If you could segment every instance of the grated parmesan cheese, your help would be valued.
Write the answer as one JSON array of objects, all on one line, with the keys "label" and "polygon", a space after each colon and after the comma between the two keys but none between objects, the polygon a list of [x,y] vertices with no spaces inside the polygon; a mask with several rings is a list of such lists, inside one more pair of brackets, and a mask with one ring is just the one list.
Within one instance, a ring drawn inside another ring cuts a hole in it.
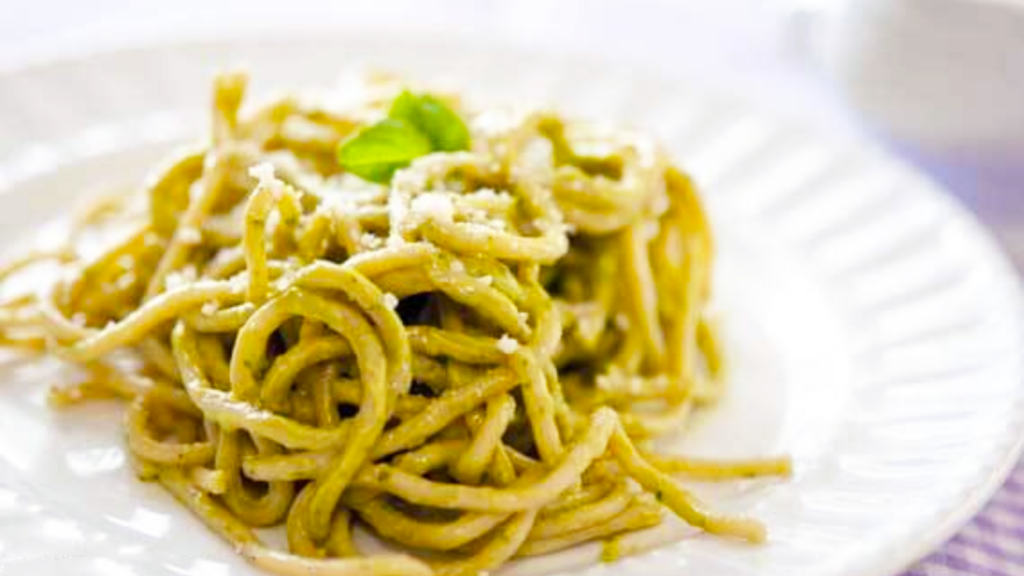
[{"label": "grated parmesan cheese", "polygon": [[363,234],[360,238],[361,243],[368,249],[376,249],[382,247],[384,243],[384,239],[372,233],[368,232]]},{"label": "grated parmesan cheese", "polygon": [[398,298],[392,293],[388,292],[389,293],[385,293],[383,297],[384,303],[388,308],[394,310],[397,306],[399,302]]},{"label": "grated parmesan cheese", "polygon": [[165,281],[165,288],[169,290],[183,286],[189,282],[196,280],[198,275],[197,270],[194,265],[191,264],[184,267],[179,271],[173,271],[167,274]]},{"label": "grated parmesan cheese", "polygon": [[249,175],[257,180],[257,187],[261,187],[267,189],[275,196],[279,196],[285,193],[285,184],[276,174],[276,169],[274,165],[269,162],[263,162],[249,168]]},{"label": "grated parmesan cheese", "polygon": [[164,283],[166,290],[172,290],[178,288],[186,284],[187,280],[183,274],[177,271],[172,271],[166,275]]},{"label": "grated parmesan cheese", "polygon": [[494,202],[498,201],[503,196],[507,198],[507,194],[501,193],[490,187],[481,187],[473,192],[472,196],[481,201]]},{"label": "grated parmesan cheese", "polygon": [[277,179],[275,167],[270,162],[263,162],[249,168],[249,175],[258,180],[258,185],[271,187]]},{"label": "grated parmesan cheese", "polygon": [[411,209],[415,218],[420,220],[424,219],[428,219],[440,222],[451,222],[454,218],[454,207],[450,197],[446,194],[438,192],[429,192],[416,196],[411,203]]},{"label": "grated parmesan cheese", "polygon": [[211,315],[217,312],[218,308],[218,304],[215,302],[207,302],[202,305],[200,310],[203,315]]},{"label": "grated parmesan cheese", "polygon": [[493,276],[489,275],[486,275],[479,278],[479,280],[485,284],[485,285],[490,286],[493,284],[494,280]]},{"label": "grated parmesan cheese", "polygon": [[518,350],[520,345],[518,341],[511,337],[507,334],[503,334],[501,338],[498,340],[497,347],[502,353],[510,355],[514,353]]},{"label": "grated parmesan cheese", "polygon": [[120,290],[126,290],[132,287],[136,282],[137,278],[134,272],[129,271],[119,276],[115,283],[116,288]]},{"label": "grated parmesan cheese", "polygon": [[181,242],[191,245],[199,245],[202,241],[202,236],[199,230],[193,227],[186,226],[179,229],[178,233],[178,237]]}]

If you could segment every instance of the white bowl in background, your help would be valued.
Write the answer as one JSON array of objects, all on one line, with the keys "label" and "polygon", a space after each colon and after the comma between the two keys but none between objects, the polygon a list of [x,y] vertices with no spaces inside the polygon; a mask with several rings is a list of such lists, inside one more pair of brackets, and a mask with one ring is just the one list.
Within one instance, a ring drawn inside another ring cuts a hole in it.
[{"label": "white bowl in background", "polygon": [[804,54],[834,82],[846,99],[878,129],[900,140],[934,152],[955,153],[962,157],[1016,159],[1024,158],[1024,0],[819,0],[802,3],[791,31]]}]

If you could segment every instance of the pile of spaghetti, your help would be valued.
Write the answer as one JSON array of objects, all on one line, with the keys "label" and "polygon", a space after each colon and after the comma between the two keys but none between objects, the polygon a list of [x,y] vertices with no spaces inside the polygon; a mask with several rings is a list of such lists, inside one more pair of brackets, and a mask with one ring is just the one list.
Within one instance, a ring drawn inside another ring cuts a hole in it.
[{"label": "pile of spaghetti", "polygon": [[[756,542],[766,535],[758,521],[711,513],[680,484],[679,476],[710,480],[788,474],[787,459],[715,462],[658,454],[651,439],[682,426],[691,411],[718,396],[719,353],[707,314],[713,254],[711,234],[691,182],[649,139],[539,112],[472,109],[455,95],[410,92],[392,78],[368,81],[359,101],[340,110],[326,102],[288,96],[240,112],[247,81],[243,74],[224,74],[215,81],[210,139],[176,155],[137,192],[96,201],[76,219],[64,248],[27,252],[0,271],[5,284],[43,265],[59,272],[39,291],[7,299],[0,312],[3,342],[51,354],[79,366],[83,379],[52,391],[57,406],[109,395],[127,399],[126,440],[141,478],[157,481],[253,563],[277,574],[470,575],[491,570],[512,558],[546,553],[658,524],[665,509],[707,532]],[[357,523],[405,552],[362,557],[350,537]],[[253,528],[285,525],[288,552],[264,545]],[[108,239],[102,250],[85,250],[96,236]]]}]

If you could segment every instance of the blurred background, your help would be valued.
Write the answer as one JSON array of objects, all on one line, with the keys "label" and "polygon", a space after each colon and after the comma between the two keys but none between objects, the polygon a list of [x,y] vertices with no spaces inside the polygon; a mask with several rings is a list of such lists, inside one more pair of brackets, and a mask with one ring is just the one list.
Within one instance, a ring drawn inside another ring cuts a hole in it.
[{"label": "blurred background", "polygon": [[213,38],[256,29],[270,36],[285,29],[384,30],[394,33],[464,38],[600,59],[655,72],[751,100],[843,138],[870,140],[889,149],[942,183],[971,208],[992,229],[1020,268],[1024,266],[1024,201],[1017,189],[1024,171],[1024,45],[1024,2],[1017,0],[593,0],[403,0],[345,1],[181,0],[162,2],[146,0],[0,0],[0,67],[17,66],[29,61],[183,38]]}]

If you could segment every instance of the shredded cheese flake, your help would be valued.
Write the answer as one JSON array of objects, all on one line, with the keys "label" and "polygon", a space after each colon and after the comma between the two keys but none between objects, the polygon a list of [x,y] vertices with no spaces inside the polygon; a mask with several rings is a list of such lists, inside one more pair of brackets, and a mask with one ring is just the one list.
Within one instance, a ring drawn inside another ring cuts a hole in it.
[{"label": "shredded cheese flake", "polygon": [[200,231],[193,227],[186,226],[179,229],[178,234],[179,241],[189,245],[199,245],[202,241],[202,235]]},{"label": "shredded cheese flake", "polygon": [[172,271],[165,276],[165,285],[166,289],[170,290],[184,286],[187,282],[187,281],[183,274],[177,271]]},{"label": "shredded cheese flake", "polygon": [[194,265],[189,265],[182,268],[181,270],[168,273],[165,279],[165,286],[168,290],[181,287],[197,279],[197,270]]},{"label": "shredded cheese flake", "polygon": [[361,243],[368,249],[376,249],[382,247],[384,244],[384,239],[372,233],[367,232],[363,234],[360,238]]},{"label": "shredded cheese flake", "polygon": [[503,334],[501,338],[498,341],[497,346],[500,351],[505,354],[510,355],[516,352],[520,346],[519,342],[507,334]]},{"label": "shredded cheese flake", "polygon": [[253,166],[249,170],[249,175],[258,180],[258,185],[271,187],[275,181],[277,181],[275,166],[268,162],[263,162]]},{"label": "shredded cheese flake", "polygon": [[507,194],[498,192],[492,188],[487,187],[483,187],[473,191],[473,196],[480,200],[494,202],[499,201],[500,197],[505,196],[507,200]]},{"label": "shredded cheese flake", "polygon": [[134,272],[129,271],[119,276],[115,283],[116,288],[120,290],[127,290],[136,283],[137,277]]},{"label": "shredded cheese flake", "polygon": [[454,207],[451,199],[448,194],[437,192],[429,192],[418,195],[414,198],[411,204],[411,210],[414,218],[420,221],[429,219],[438,222],[452,222],[454,218]]}]

